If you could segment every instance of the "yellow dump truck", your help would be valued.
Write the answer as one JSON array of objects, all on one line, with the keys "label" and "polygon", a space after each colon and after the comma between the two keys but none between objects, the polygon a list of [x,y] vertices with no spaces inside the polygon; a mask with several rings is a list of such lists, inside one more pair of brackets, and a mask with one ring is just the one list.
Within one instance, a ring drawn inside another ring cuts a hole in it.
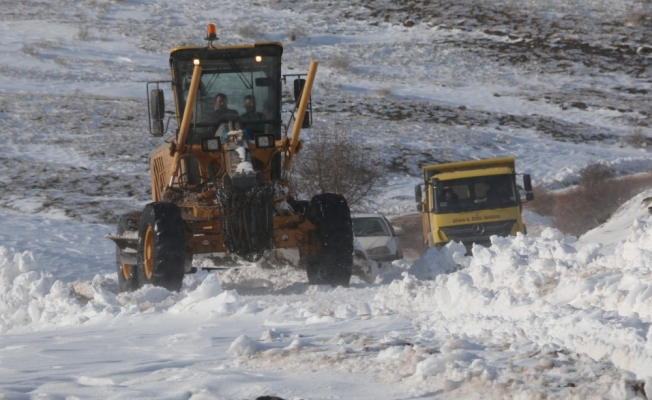
[{"label": "yellow dump truck", "polygon": [[522,204],[520,189],[525,191],[525,202],[533,199],[531,180],[529,174],[523,174],[523,184],[520,188],[517,184],[514,157],[507,157],[422,166],[423,183],[415,186],[415,195],[418,211],[422,212],[423,237],[424,243],[431,247],[441,248],[450,241],[462,242],[469,252],[474,243],[485,246],[490,245],[490,236],[504,236],[514,235],[518,232],[526,233],[526,228],[521,218]]}]

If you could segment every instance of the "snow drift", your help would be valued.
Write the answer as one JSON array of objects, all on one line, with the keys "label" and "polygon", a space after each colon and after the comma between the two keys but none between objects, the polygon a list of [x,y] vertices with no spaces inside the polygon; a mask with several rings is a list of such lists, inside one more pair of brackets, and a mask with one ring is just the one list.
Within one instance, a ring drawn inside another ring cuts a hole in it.
[{"label": "snow drift", "polygon": [[[215,273],[201,273],[186,277],[181,293],[173,293],[161,288],[147,287],[132,293],[118,294],[114,274],[97,275],[92,281],[65,283],[37,266],[30,252],[19,253],[0,246],[0,329],[3,334],[100,323],[143,313],[211,319],[246,315],[262,317],[267,328],[257,340],[241,333],[225,351],[235,357],[236,365],[298,370],[310,364],[315,369],[348,370],[342,365],[322,359],[325,353],[347,361],[356,371],[373,373],[382,382],[401,382],[417,391],[442,389],[446,392],[476,393],[478,384],[498,396],[515,390],[507,384],[516,370],[505,365],[525,365],[531,370],[521,371],[521,389],[548,393],[544,387],[565,382],[583,386],[584,393],[600,393],[614,397],[635,396],[637,387],[652,379],[652,351],[648,326],[652,320],[652,286],[650,280],[652,261],[652,222],[639,218],[632,223],[627,239],[617,245],[612,255],[600,255],[601,244],[593,243],[576,249],[576,240],[548,227],[537,237],[520,234],[516,237],[492,238],[492,247],[474,246],[473,257],[464,256],[464,247],[453,242],[439,251],[431,249],[415,263],[396,262],[392,270],[382,272],[378,282],[401,276],[387,285],[363,284],[350,289],[309,286],[287,291],[285,296],[239,296],[237,289],[247,290],[258,267],[253,265],[225,274],[232,290],[224,290]],[[307,339],[277,332],[276,328],[314,325],[335,326],[341,321],[367,321],[401,315],[410,317],[415,328],[412,337],[390,332],[381,337],[353,332]],[[564,373],[571,365],[573,371],[592,371],[589,375]],[[599,381],[598,368],[610,377]]]}]

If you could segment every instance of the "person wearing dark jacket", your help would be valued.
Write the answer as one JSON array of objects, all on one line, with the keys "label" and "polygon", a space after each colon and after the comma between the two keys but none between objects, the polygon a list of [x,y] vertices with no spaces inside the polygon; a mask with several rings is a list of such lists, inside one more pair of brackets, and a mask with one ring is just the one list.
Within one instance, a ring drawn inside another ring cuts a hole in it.
[{"label": "person wearing dark jacket", "polygon": [[440,203],[442,203],[442,205],[448,205],[448,206],[457,204],[459,201],[459,196],[454,192],[452,188],[448,187],[447,189],[446,187],[440,197]]},{"label": "person wearing dark jacket", "polygon": [[266,119],[265,115],[260,112],[256,112],[256,100],[255,96],[251,95],[245,95],[243,105],[246,111],[241,116],[242,120],[246,122],[249,121],[262,121]]},{"label": "person wearing dark jacket", "polygon": [[215,96],[214,103],[215,108],[214,115],[215,121],[227,115],[231,115],[238,116],[238,111],[228,108],[228,98],[224,93],[219,93]]}]

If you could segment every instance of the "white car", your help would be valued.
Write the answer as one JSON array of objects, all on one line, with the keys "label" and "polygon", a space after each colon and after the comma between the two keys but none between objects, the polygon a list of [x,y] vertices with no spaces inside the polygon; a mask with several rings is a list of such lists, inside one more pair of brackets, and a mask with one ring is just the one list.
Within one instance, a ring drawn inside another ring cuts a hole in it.
[{"label": "white car", "polygon": [[403,235],[404,231],[400,228],[394,228],[388,220],[381,214],[354,214],[352,217],[354,235],[370,259],[379,262],[386,262],[404,258],[397,236]]}]

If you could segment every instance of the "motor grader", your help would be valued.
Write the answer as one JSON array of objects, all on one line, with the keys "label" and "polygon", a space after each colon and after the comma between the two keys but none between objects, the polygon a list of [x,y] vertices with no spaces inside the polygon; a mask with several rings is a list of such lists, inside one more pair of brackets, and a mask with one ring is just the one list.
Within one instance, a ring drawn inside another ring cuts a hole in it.
[{"label": "motor grader", "polygon": [[[289,174],[295,154],[301,149],[303,143],[299,138],[302,127],[309,127],[312,120],[311,91],[317,68],[317,62],[311,62],[307,74],[281,75],[282,44],[271,42],[234,46],[218,46],[215,25],[209,23],[205,47],[195,46],[174,47],[169,54],[171,80],[147,83],[150,134],[164,137],[173,118],[177,127],[152,153],[149,160],[152,200],[142,211],[124,214],[119,220],[116,234],[106,236],[116,243],[116,266],[121,291],[132,291],[149,284],[179,291],[185,274],[197,272],[192,259],[209,258],[216,269],[238,259],[254,262],[264,258],[283,257],[294,260],[307,271],[308,282],[313,283],[348,286],[351,277],[354,251],[351,217],[346,200],[340,195],[329,193],[317,195],[309,201],[296,200],[289,195]],[[289,79],[294,85],[294,108],[286,125],[281,121],[283,86]],[[165,111],[164,87],[170,84],[175,112]]]}]

